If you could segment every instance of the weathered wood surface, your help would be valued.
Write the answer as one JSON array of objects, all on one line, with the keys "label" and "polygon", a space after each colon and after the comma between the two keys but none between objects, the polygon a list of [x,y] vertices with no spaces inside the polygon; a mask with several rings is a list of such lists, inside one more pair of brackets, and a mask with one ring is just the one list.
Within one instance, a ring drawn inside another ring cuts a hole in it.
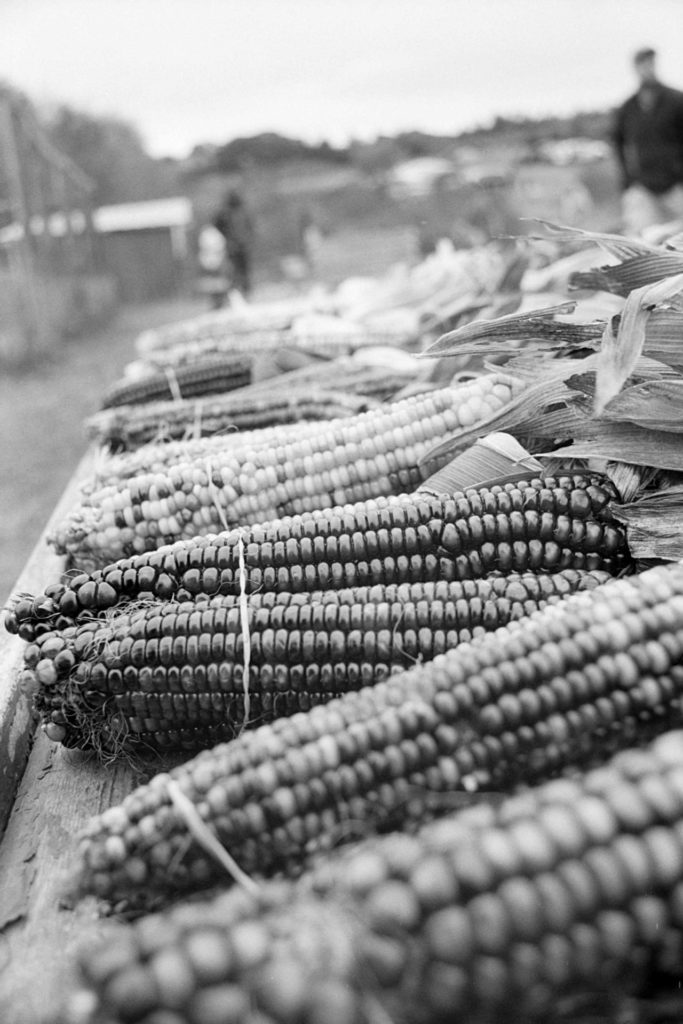
[{"label": "weathered wood surface", "polygon": [[[86,935],[96,935],[101,929],[93,900],[70,906],[65,901],[68,877],[74,866],[75,834],[90,816],[119,801],[137,782],[129,766],[105,767],[49,742],[36,725],[20,681],[24,642],[0,629],[0,826],[8,821],[0,846],[0,1024],[54,1024],[58,1011],[74,988],[73,962],[76,948]],[[14,589],[35,594],[59,577],[64,563],[46,544],[46,534],[76,502],[80,480],[86,476],[92,462],[89,454],[81,463]]]},{"label": "weathered wood surface", "polygon": [[75,903],[68,895],[75,861],[75,836],[90,816],[121,800],[133,785],[132,772],[125,766],[103,767],[50,743],[42,733],[37,736],[0,849],[0,1021],[4,1024],[53,1024],[75,988],[75,954],[80,944],[97,936],[105,925],[99,920],[94,899]]},{"label": "weathered wood surface", "polygon": [[[30,709],[31,703],[21,686],[22,657],[25,645],[22,640],[9,634],[0,625],[0,835],[11,809],[13,798],[26,763],[34,726]],[[13,593],[39,594],[46,585],[57,580],[63,571],[64,561],[47,543],[47,537],[56,524],[62,520],[78,500],[81,481],[88,475],[94,456],[89,451],[81,462],[56,507],[46,527],[13,589]]]}]

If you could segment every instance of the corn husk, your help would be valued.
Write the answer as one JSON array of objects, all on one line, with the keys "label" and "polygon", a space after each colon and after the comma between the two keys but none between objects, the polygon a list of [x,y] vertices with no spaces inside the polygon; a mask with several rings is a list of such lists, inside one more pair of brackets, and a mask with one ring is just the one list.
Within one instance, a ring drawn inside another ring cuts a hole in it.
[{"label": "corn husk", "polygon": [[614,516],[627,527],[627,541],[630,551],[636,559],[648,559],[678,560],[683,559],[683,532],[681,528],[683,517],[683,487],[679,486],[655,492],[635,502],[613,507]]},{"label": "corn husk", "polygon": [[662,250],[647,243],[641,239],[629,238],[621,235],[589,231],[564,225],[560,225],[538,218],[530,218],[533,222],[539,224],[545,228],[547,234],[539,237],[545,239],[549,236],[560,242],[571,242],[581,245],[598,246],[612,256],[622,260],[626,260],[649,254],[659,254]]},{"label": "corn husk", "polygon": [[606,325],[598,358],[596,379],[595,412],[599,415],[610,399],[617,395],[635,367],[644,347],[647,323],[656,305],[680,295],[683,288],[683,273],[637,290],[628,297],[616,331],[612,320]]},{"label": "corn husk", "polygon": [[554,319],[559,314],[570,314],[575,308],[575,303],[567,302],[558,305],[530,311],[513,313],[488,320],[483,319],[468,323],[443,335],[421,354],[433,358],[449,355],[492,354],[498,352],[505,352],[521,341],[525,347],[568,348],[598,347],[604,328],[604,323],[573,323]]},{"label": "corn husk", "polygon": [[450,494],[470,487],[489,486],[493,483],[536,476],[542,469],[542,464],[537,460],[510,434],[498,432],[483,437],[423,482],[419,488],[419,492],[437,495]]},{"label": "corn husk", "polygon": [[577,437],[573,443],[552,451],[533,451],[537,458],[566,458],[597,459],[613,462],[622,462],[683,473],[683,445],[679,436],[674,433],[647,429],[631,424],[592,420],[579,427],[589,436]]},{"label": "corn husk", "polygon": [[605,467],[605,473],[612,481],[621,497],[622,502],[632,502],[657,476],[659,471],[651,467],[638,466],[622,462],[608,462]]},{"label": "corn husk", "polygon": [[608,403],[603,413],[603,418],[615,422],[628,422],[651,429],[683,434],[683,376],[671,379],[644,382],[626,389]]},{"label": "corn husk", "polygon": [[569,286],[580,289],[601,290],[624,296],[638,289],[676,275],[683,273],[683,253],[662,251],[640,255],[619,264],[595,268],[591,270],[572,274],[569,280]]}]

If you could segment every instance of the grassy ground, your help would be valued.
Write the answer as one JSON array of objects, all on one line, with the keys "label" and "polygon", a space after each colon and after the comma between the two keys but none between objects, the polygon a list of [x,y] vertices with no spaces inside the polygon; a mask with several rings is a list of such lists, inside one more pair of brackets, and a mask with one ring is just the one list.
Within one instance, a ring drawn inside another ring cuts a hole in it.
[{"label": "grassy ground", "polygon": [[0,436],[4,439],[0,451],[0,604],[6,600],[27,558],[38,539],[55,504],[87,447],[83,423],[86,417],[97,410],[103,392],[120,374],[125,364],[134,358],[134,340],[142,330],[201,312],[205,305],[191,298],[171,302],[123,309],[112,324],[91,336],[66,343],[54,358],[30,370],[0,373]]}]

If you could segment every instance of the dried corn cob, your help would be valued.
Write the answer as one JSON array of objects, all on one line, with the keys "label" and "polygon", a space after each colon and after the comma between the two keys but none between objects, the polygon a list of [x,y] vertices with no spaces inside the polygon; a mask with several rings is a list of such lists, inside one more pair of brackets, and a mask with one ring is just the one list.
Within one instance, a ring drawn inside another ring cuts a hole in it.
[{"label": "dried corn cob", "polygon": [[269,325],[239,324],[205,318],[202,322],[195,320],[186,324],[175,324],[160,331],[149,331],[139,338],[136,347],[147,366],[161,368],[185,365],[213,354],[243,354],[266,353],[284,348],[306,351],[331,358],[344,356],[360,349],[376,346],[406,347],[416,339],[406,330],[381,330],[360,325],[345,325],[347,329],[313,333],[294,330],[280,318]]},{"label": "dried corn cob", "polygon": [[92,439],[117,451],[134,450],[157,439],[183,440],[189,436],[199,438],[230,431],[258,430],[264,427],[313,420],[317,421],[342,418],[365,411],[374,404],[364,396],[320,389],[291,393],[277,391],[252,395],[249,388],[241,388],[230,394],[193,400],[188,399],[177,402],[153,402],[138,406],[124,406],[98,413],[88,421],[87,428]]},{"label": "dried corn cob", "polygon": [[141,377],[121,380],[107,391],[102,402],[103,408],[180,397],[189,397],[228,391],[250,384],[253,359],[246,355],[215,355],[179,368],[171,374],[163,371],[151,373]]},{"label": "dried corn cob", "polygon": [[276,446],[317,436],[320,432],[320,425],[315,422],[298,422],[240,432],[227,431],[224,435],[192,438],[183,441],[175,440],[149,442],[132,451],[111,455],[102,454],[95,468],[93,479],[85,493],[105,487],[119,487],[126,481],[141,475],[153,474],[157,475],[168,474],[177,464],[195,461],[213,461],[215,454],[222,458],[230,448],[241,453],[267,446]]},{"label": "dried corn cob", "polygon": [[180,538],[210,533],[226,523],[246,525],[278,516],[414,489],[426,473],[419,464],[439,436],[484,419],[508,402],[517,385],[513,380],[489,374],[473,382],[412,397],[377,410],[331,422],[314,437],[284,445],[243,450],[232,445],[222,454],[212,448],[211,459],[175,465],[162,479],[148,475],[131,479],[126,486],[104,486],[90,493],[51,539],[58,551],[69,555],[76,564],[90,563],[95,566],[135,552],[150,550]]},{"label": "dried corn cob", "polygon": [[458,583],[422,583],[369,587],[310,594],[252,594],[245,612],[250,644],[249,703],[245,702],[243,621],[238,597],[218,597],[205,602],[159,602],[121,614],[109,622],[98,620],[45,635],[26,649],[26,683],[37,691],[36,704],[50,737],[68,746],[93,747],[108,755],[124,749],[200,749],[232,736],[245,724],[254,725],[328,701],[338,695],[387,678],[391,672],[422,662],[580,589],[591,589],[609,578],[607,574],[570,570],[550,576],[530,574]]},{"label": "dried corn cob", "polygon": [[110,934],[98,947],[84,946],[80,966],[87,991],[96,994],[95,1022],[190,1022],[194,1024],[256,1020],[284,1024],[372,1024],[378,1020],[437,1024],[446,1020],[481,1024],[512,1019],[547,1020],[573,997],[590,998],[622,1020],[623,994],[641,992],[657,970],[672,969],[683,953],[683,732],[670,732],[646,750],[627,750],[580,780],[550,782],[523,795],[446,817],[412,836],[396,834],[362,843],[339,856],[327,858],[300,884],[272,883],[251,894],[236,891],[156,914]]},{"label": "dried corn cob", "polygon": [[183,541],[154,552],[123,559],[89,575],[83,574],[51,586],[39,597],[19,596],[6,619],[6,629],[29,639],[82,617],[101,613],[122,602],[140,598],[187,599],[199,594],[235,594],[239,588],[239,544],[244,543],[247,590],[307,591],[382,583],[478,578],[494,572],[555,571],[568,568],[605,569],[615,574],[629,564],[624,531],[613,519],[608,505],[617,495],[604,477],[577,475],[569,477],[538,479],[475,489],[443,499],[421,495],[388,497],[299,515],[250,528]]},{"label": "dried corn cob", "polygon": [[166,402],[149,402],[139,406],[127,405],[101,411],[88,421],[89,434],[97,441],[122,449],[132,449],[160,437],[167,439],[205,436],[229,429],[256,429],[267,425],[311,419],[331,419],[362,412],[373,404],[362,399],[386,400],[414,379],[414,369],[367,366],[352,359],[331,361],[324,360],[217,397]]},{"label": "dried corn cob", "polygon": [[675,564],[577,594],[419,667],[289,718],[284,718],[204,753],[166,775],[160,775],[92,822],[81,839],[81,886],[111,899],[137,889],[189,888],[209,883],[217,867],[189,837],[184,817],[174,808],[169,780],[194,804],[198,815],[248,874],[298,870],[305,857],[338,844],[343,829],[359,822],[365,830],[415,826],[434,812],[435,796],[452,791],[507,791],[518,783],[540,781],[570,766],[584,765],[681,723],[683,714],[683,565]]}]

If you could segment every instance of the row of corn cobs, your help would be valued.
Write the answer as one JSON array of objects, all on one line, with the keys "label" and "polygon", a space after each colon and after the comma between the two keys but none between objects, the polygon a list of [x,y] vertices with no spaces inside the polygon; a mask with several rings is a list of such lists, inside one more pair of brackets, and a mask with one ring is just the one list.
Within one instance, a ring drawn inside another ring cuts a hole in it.
[{"label": "row of corn cobs", "polygon": [[[194,443],[186,462],[157,445],[107,467],[58,535],[57,544],[82,571],[14,604],[6,624],[26,640],[25,677],[51,739],[104,755],[202,750],[194,759],[160,775],[92,822],[79,841],[79,888],[113,902],[173,895],[229,881],[222,858],[206,849],[207,835],[234,859],[243,888],[139,921],[83,955],[83,977],[95,996],[90,1021],[211,1024],[229,1021],[279,1022],[493,1020],[514,1002],[522,1020],[554,1012],[563,1000],[594,989],[604,998],[675,967],[683,909],[683,754],[680,733],[656,737],[682,724],[683,569],[675,566],[610,580],[632,570],[624,532],[610,511],[618,496],[607,479],[588,473],[508,482],[440,497],[414,492],[426,475],[424,457],[442,434],[486,421],[515,397],[521,385],[504,375],[488,375],[313,429]],[[390,833],[334,854],[336,846],[370,833]]]}]

